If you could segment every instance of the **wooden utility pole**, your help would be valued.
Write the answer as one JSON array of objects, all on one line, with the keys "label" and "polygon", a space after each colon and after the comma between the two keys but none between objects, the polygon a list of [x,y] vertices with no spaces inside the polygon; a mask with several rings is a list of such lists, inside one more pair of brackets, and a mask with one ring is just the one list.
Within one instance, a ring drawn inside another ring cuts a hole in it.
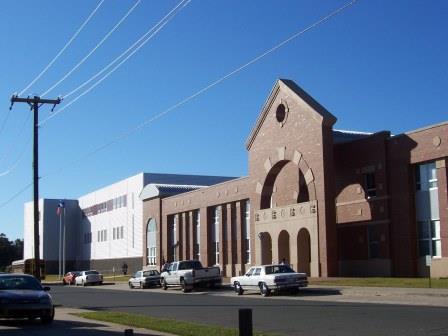
[{"label": "wooden utility pole", "polygon": [[33,191],[34,199],[34,275],[37,279],[41,279],[40,265],[39,232],[39,189],[38,160],[38,111],[40,106],[44,104],[50,104],[54,107],[62,101],[59,99],[54,100],[48,99],[42,99],[38,96],[23,98],[13,95],[11,98],[11,109],[14,103],[26,103],[31,106],[34,114],[33,127],[33,185],[34,193]]}]

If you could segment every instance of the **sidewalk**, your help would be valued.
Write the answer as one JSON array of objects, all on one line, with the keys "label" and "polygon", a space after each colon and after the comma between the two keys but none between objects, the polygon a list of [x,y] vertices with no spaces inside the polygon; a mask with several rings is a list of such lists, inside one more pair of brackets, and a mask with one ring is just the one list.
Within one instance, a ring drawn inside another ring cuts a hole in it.
[{"label": "sidewalk", "polygon": [[[74,313],[89,312],[86,310],[70,308],[58,307],[56,309],[55,323],[63,323],[67,325],[78,325],[77,329],[81,329],[83,336],[92,334],[97,335],[125,335],[124,331],[127,329],[133,329],[133,336],[174,336],[176,335],[156,331],[121,325],[113,323],[87,319],[72,314]],[[68,334],[64,332],[64,336],[73,335],[72,334]],[[85,333],[88,329],[89,333]],[[74,336],[79,334],[73,334]]]}]

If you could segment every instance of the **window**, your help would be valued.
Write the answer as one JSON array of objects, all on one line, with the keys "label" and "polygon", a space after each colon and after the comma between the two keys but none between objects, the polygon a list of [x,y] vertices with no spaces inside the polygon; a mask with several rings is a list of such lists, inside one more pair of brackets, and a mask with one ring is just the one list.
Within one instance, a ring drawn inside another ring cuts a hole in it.
[{"label": "window", "polygon": [[418,239],[418,248],[420,257],[428,256],[437,257],[441,257],[440,219],[439,207],[438,188],[437,171],[435,163],[432,162],[415,166],[415,183],[416,193],[415,197]]},{"label": "window", "polygon": [[147,251],[148,265],[156,265],[156,254],[157,250],[156,245],[156,223],[155,219],[151,218],[148,223],[147,230]]},{"label": "window", "polygon": [[116,229],[114,226],[113,231],[113,240],[117,239],[116,238]]},{"label": "window", "polygon": [[261,272],[261,268],[256,268],[253,274],[255,276],[259,276]]},{"label": "window", "polygon": [[200,212],[199,210],[195,210],[193,214],[193,220],[195,224],[194,244],[194,259],[199,260],[200,260],[200,225],[201,227],[200,218]]},{"label": "window", "polygon": [[100,242],[101,240],[100,239],[101,235],[101,231],[98,231],[97,234],[97,241]]},{"label": "window", "polygon": [[373,172],[368,173],[364,174],[364,179],[365,187],[367,198],[369,198],[377,196],[376,189],[375,177],[375,173]]},{"label": "window", "polygon": [[220,255],[219,246],[220,238],[219,234],[220,228],[220,215],[221,215],[219,207],[214,207],[213,210],[213,214],[211,226],[211,230],[213,246],[214,262],[215,265],[219,265],[220,259]]},{"label": "window", "polygon": [[432,220],[430,221],[418,221],[419,243],[418,242],[419,250],[419,256],[423,257],[427,255],[435,257],[441,257],[441,249],[440,226],[440,220]]},{"label": "window", "polygon": [[124,237],[124,226],[121,226],[120,229],[120,238],[123,239]]},{"label": "window", "polygon": [[379,235],[377,227],[373,226],[369,226],[368,229],[368,252],[369,258],[379,258]]},{"label": "window", "polygon": [[244,256],[244,263],[249,264],[251,263],[251,251],[250,230],[250,201],[246,200],[243,205],[244,207],[244,214],[242,226],[243,226],[244,247],[245,251]]}]

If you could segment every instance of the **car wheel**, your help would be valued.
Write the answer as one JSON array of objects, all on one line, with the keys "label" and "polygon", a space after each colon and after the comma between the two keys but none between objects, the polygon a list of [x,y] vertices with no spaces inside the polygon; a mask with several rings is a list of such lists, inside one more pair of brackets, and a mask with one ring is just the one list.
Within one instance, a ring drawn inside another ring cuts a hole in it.
[{"label": "car wheel", "polygon": [[49,324],[53,322],[55,313],[53,308],[52,314],[49,316],[41,316],[41,320],[42,324]]},{"label": "car wheel", "polygon": [[84,280],[83,279],[82,282],[82,286],[84,286],[85,288],[86,284]]},{"label": "car wheel", "polygon": [[144,284],[142,283],[144,282],[140,282],[140,288],[143,289],[145,288]]},{"label": "car wheel", "polygon": [[241,295],[245,292],[244,291],[239,282],[235,282],[234,285],[234,289],[237,295]]},{"label": "car wheel", "polygon": [[180,283],[182,289],[182,293],[183,292],[185,293],[190,292],[190,290],[186,284],[184,279],[182,279],[181,278]]},{"label": "car wheel", "polygon": [[162,282],[162,288],[165,290],[167,290],[168,286],[165,279],[163,279]]},{"label": "car wheel", "polygon": [[62,281],[62,282],[64,286],[68,284],[66,282],[64,278]]},{"label": "car wheel", "polygon": [[130,289],[133,289],[134,288],[132,284],[132,282],[128,282],[128,285]]},{"label": "car wheel", "polygon": [[266,284],[264,283],[260,283],[259,287],[260,289],[260,294],[264,297],[266,297],[270,295],[270,291]]}]

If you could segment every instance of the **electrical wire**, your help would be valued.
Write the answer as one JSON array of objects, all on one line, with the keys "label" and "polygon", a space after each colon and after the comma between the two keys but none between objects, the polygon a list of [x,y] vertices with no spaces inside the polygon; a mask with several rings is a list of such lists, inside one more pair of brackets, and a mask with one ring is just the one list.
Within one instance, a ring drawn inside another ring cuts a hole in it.
[{"label": "electrical wire", "polygon": [[23,149],[20,153],[17,159],[13,165],[3,172],[0,173],[0,177],[2,177],[8,175],[15,170],[23,158],[24,153],[25,153],[28,146],[31,142],[32,138],[32,136],[30,136],[27,141]]},{"label": "electrical wire", "polygon": [[75,33],[64,46],[49,63],[37,76],[37,77],[32,80],[19,94],[19,96],[20,96],[32,86],[36,81],[40,79],[62,54],[70,45],[75,39],[91,19],[95,14],[104,2],[106,0],[101,0],[95,8],[87,18],[81,25]]},{"label": "electrical wire", "polygon": [[[17,138],[20,138],[22,135],[31,117],[32,113],[28,113],[26,118],[19,131],[17,134]],[[12,152],[12,151],[14,148],[15,141],[13,141],[12,140],[11,145],[7,151],[1,156],[0,157],[0,163],[2,163],[5,157],[8,157]]]},{"label": "electrical wire", "polygon": [[30,188],[33,184],[33,182],[30,182],[30,183],[26,185],[7,200],[2,203],[0,203],[0,209],[6,206],[7,205],[19,196],[24,192]]},{"label": "electrical wire", "polygon": [[[148,42],[192,0],[183,0],[141,37],[130,47],[111,62],[105,67],[89,79],[66,95],[63,96],[65,99],[79,90],[101,75],[116,63],[131,50],[131,52],[100,79],[89,88],[80,94],[63,107],[57,110],[39,123],[39,126],[43,126],[47,122],[66,109],[97,86],[114,72]],[[140,43],[140,45],[133,50],[132,49]]]},{"label": "electrical wire", "polygon": [[41,96],[42,98],[49,93],[61,83],[66,79],[77,69],[104,43],[119,27],[137,7],[141,2],[141,0],[137,0],[136,2],[128,11],[118,22],[101,40],[87,55],[83,58],[69,71],[58,81],[45,91]]},{"label": "electrical wire", "polygon": [[298,37],[325,22],[344,11],[346,9],[354,5],[359,0],[353,0],[335,10],[298,32],[289,37],[251,60],[222,77],[212,82],[200,90],[165,110],[144,121],[135,127],[125,132],[108,142],[101,145],[77,159],[72,161],[68,164],[61,167],[53,172],[51,172],[44,176],[46,178],[55,174],[62,172],[66,167],[70,167],[83,161],[88,158],[118,142],[127,138],[139,130],[145,127],[149,124],[188,102],[222,82],[268,55]]}]

